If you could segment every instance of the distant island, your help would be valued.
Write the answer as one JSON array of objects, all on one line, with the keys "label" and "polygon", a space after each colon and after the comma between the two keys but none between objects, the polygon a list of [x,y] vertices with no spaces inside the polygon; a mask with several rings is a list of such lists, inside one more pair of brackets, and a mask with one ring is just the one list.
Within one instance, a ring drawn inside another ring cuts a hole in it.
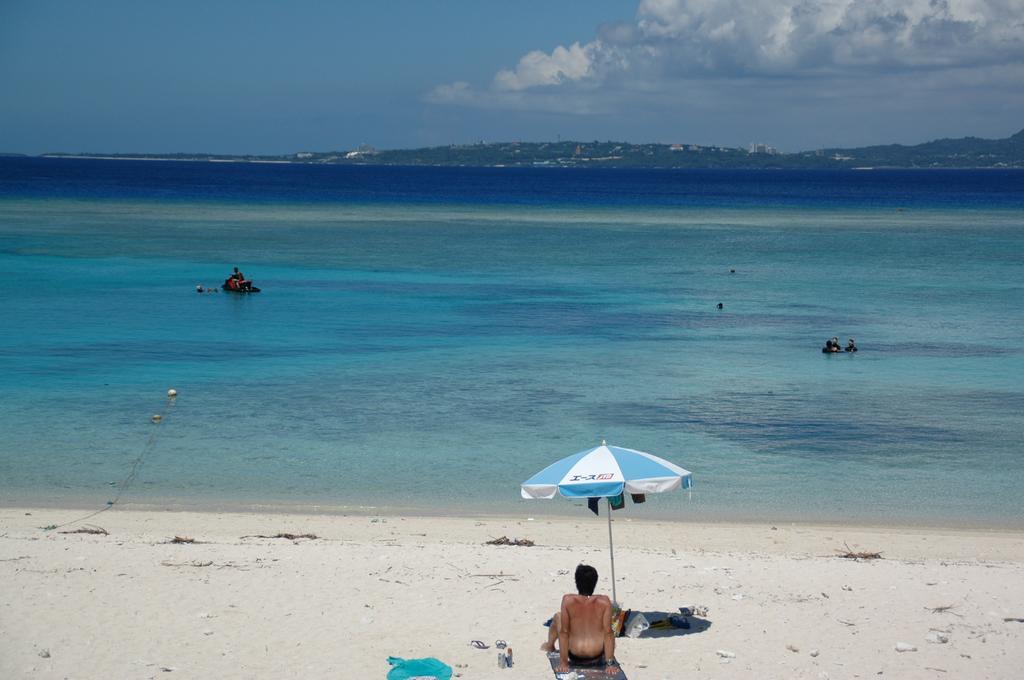
[{"label": "distant island", "polygon": [[793,153],[782,153],[765,144],[753,144],[746,148],[684,144],[639,144],[605,141],[511,142],[466,144],[412,149],[380,150],[366,145],[351,150],[320,152],[308,151],[285,155],[150,154],[92,154],[48,153],[43,157],[103,158],[116,159],[359,165],[508,167],[692,168],[775,169],[942,168],[1024,168],[1024,134],[1024,129],[1009,138],[994,140],[971,137],[937,140],[910,146],[895,144],[853,148],[829,148]]}]

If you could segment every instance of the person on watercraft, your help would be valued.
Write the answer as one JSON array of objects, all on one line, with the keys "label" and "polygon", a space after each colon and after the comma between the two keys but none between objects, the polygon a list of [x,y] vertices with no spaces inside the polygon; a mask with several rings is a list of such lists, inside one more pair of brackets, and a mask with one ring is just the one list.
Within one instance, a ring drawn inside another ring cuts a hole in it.
[{"label": "person on watercraft", "polygon": [[856,347],[854,338],[848,338],[848,343],[844,350],[847,352],[857,352],[858,348]]},{"label": "person on watercraft", "polygon": [[230,286],[236,290],[250,290],[252,286],[252,282],[244,277],[246,276],[241,272],[237,266],[233,268],[233,273],[228,279],[233,282]]}]

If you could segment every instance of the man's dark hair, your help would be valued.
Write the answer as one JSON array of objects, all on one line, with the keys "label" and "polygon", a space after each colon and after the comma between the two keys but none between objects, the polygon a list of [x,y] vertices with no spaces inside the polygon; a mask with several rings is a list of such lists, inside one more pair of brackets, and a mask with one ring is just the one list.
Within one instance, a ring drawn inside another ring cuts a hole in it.
[{"label": "man's dark hair", "polygon": [[598,578],[598,574],[595,568],[591,566],[583,564],[579,564],[575,572],[575,580],[578,592],[582,595],[589,596],[593,594]]}]

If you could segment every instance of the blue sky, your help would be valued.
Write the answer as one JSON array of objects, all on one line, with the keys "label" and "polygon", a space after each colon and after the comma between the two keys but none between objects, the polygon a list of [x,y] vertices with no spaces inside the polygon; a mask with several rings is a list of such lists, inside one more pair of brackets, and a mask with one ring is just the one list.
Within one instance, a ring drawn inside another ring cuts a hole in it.
[{"label": "blue sky", "polygon": [[0,1],[0,151],[35,153],[51,151],[274,153],[352,148],[362,143],[388,148],[499,140],[602,139],[741,145],[758,140],[789,150],[894,142],[913,143],[944,136],[1005,137],[1024,127],[1024,0],[519,0],[515,2],[402,0],[323,2]]}]

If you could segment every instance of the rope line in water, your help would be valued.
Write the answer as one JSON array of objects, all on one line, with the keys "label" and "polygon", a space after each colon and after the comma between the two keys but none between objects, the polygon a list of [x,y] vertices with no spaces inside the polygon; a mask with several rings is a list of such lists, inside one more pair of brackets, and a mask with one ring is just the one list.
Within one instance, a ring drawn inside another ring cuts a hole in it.
[{"label": "rope line in water", "polygon": [[96,516],[110,509],[119,502],[126,489],[136,480],[144,459],[155,447],[160,427],[175,405],[177,393],[174,389],[168,391],[167,401],[162,412],[150,417],[154,428],[150,434],[148,439],[139,455],[133,460],[129,473],[118,485],[117,491],[113,499],[108,501],[104,507],[78,518],[59,524],[49,525],[42,528],[47,532],[81,522]]}]

